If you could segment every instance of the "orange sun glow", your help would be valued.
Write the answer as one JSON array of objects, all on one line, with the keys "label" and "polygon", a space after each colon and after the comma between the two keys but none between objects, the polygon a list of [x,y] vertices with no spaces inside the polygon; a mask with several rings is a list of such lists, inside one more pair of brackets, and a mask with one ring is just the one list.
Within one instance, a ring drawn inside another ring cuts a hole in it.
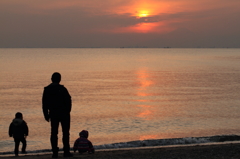
[{"label": "orange sun glow", "polygon": [[143,0],[139,0],[139,1],[130,5],[126,6],[122,6],[114,10],[115,13],[122,15],[127,15],[135,18],[138,20],[134,20],[134,24],[121,27],[113,29],[113,32],[123,33],[127,32],[144,33],[148,33],[155,32],[160,33],[164,33],[174,30],[171,28],[169,28],[168,24],[166,21],[162,21],[158,20],[159,15],[160,15],[164,13],[170,13],[173,11],[171,10],[169,2],[160,2],[156,0],[150,0],[147,2]]},{"label": "orange sun glow", "polygon": [[150,15],[149,12],[149,11],[144,10],[139,12],[138,13],[136,16],[141,18],[142,17],[148,17]]}]

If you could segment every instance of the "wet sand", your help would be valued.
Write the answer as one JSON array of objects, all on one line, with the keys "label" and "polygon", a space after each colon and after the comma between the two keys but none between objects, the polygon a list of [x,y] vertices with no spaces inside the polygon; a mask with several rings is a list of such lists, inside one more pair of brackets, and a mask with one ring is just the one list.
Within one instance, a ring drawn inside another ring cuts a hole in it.
[{"label": "wet sand", "polygon": [[[134,149],[114,150],[99,150],[94,153],[96,154],[86,154],[88,153],[82,154],[74,153],[74,157],[70,158],[73,159],[128,159],[240,159],[240,143],[234,143],[228,144],[230,143],[226,144],[218,144],[206,145],[184,146],[165,147],[143,148]],[[51,154],[43,155],[32,155],[28,154],[30,155],[21,155],[18,157],[13,156],[9,157],[0,157],[2,159],[4,158],[9,159],[13,158],[26,159],[49,159],[51,158]],[[59,157],[57,158],[63,158],[63,157],[62,153],[59,153]]]}]

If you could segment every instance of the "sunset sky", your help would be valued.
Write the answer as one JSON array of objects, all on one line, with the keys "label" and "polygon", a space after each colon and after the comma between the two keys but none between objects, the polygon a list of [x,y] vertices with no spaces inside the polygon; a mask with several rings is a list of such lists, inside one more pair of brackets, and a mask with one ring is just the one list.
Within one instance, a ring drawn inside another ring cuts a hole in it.
[{"label": "sunset sky", "polygon": [[0,47],[96,47],[240,47],[240,0],[100,0],[5,0],[0,0]]}]

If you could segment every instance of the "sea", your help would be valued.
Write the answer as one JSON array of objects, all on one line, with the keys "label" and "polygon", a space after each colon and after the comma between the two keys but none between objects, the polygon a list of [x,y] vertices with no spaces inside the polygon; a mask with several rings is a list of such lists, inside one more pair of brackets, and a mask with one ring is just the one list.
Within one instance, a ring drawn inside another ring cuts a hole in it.
[{"label": "sea", "polygon": [[[72,98],[72,103],[70,137],[71,148],[82,130],[89,130],[89,139],[93,144],[96,150],[136,147],[195,144],[228,141],[240,141],[240,49],[222,48],[145,48],[0,48],[0,55],[0,156],[13,154],[14,146],[13,138],[8,136],[8,129],[17,112],[21,112],[29,128],[29,135],[27,139],[27,153],[51,153],[50,138],[50,124],[44,120],[42,109],[42,98],[43,88],[51,83],[51,75],[55,72],[61,73],[62,77],[61,83],[67,88]],[[59,147],[62,148],[62,135],[60,126],[59,131]]]}]

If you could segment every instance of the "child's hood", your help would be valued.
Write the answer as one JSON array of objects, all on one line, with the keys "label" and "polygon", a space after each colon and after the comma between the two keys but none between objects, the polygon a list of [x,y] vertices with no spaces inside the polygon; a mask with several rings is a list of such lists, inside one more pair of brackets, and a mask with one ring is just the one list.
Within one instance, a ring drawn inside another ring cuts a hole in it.
[{"label": "child's hood", "polygon": [[84,138],[88,138],[88,131],[86,130],[82,130],[79,134],[79,136]]},{"label": "child's hood", "polygon": [[19,118],[14,118],[16,119],[13,119],[12,123],[16,126],[20,126],[23,122],[23,120]]}]

